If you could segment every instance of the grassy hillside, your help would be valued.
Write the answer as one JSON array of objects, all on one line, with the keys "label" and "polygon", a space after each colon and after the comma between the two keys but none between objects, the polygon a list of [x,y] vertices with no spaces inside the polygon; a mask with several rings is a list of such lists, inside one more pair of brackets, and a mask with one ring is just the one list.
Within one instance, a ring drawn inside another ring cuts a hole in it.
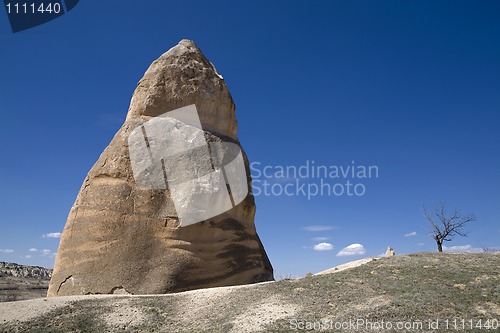
[{"label": "grassy hillside", "polygon": [[[336,273],[248,286],[207,289],[162,296],[88,296],[77,299],[66,298],[13,302],[19,309],[3,307],[8,303],[0,304],[0,332],[245,332],[282,332],[307,331],[348,332],[500,332],[500,254],[455,254],[421,253],[378,259],[358,267]],[[37,314],[15,314],[16,318],[25,321],[14,321],[9,313],[29,308],[33,309],[42,308]]]}]

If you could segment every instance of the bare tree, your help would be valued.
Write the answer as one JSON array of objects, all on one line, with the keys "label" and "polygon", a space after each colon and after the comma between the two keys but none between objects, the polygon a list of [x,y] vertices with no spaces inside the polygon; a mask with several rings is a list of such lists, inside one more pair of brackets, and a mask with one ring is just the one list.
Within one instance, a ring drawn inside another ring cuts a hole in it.
[{"label": "bare tree", "polygon": [[438,250],[438,252],[443,252],[443,241],[451,241],[456,235],[466,237],[467,235],[463,230],[464,225],[470,222],[477,221],[474,215],[463,215],[453,208],[450,214],[446,211],[445,205],[442,201],[433,211],[427,211],[423,206],[423,214],[428,221],[432,228],[429,234],[436,242]]}]

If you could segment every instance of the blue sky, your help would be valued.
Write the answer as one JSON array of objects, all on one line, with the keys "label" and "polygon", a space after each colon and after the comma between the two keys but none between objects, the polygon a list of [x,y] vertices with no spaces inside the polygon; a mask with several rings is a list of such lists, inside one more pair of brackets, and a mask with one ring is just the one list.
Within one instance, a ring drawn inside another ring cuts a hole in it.
[{"label": "blue sky", "polygon": [[[364,257],[379,255],[391,245],[397,253],[436,251],[420,209],[444,200],[449,207],[477,215],[478,221],[468,226],[469,236],[446,244],[469,250],[500,246],[500,42],[500,1],[268,1],[236,2],[130,1],[109,1],[82,1],[69,13],[46,24],[13,35],[4,10],[0,15],[0,117],[0,159],[0,260],[51,267],[67,215],[86,174],[124,120],[133,90],[150,63],[183,38],[193,39],[226,80],[237,107],[240,141],[255,168],[304,165],[307,161],[326,166],[378,166],[378,177],[353,180],[364,185],[363,196],[257,195],[256,226],[278,277],[303,275]],[[272,178],[268,181],[281,187],[296,180]],[[345,247],[358,243],[364,247],[351,246],[351,256],[337,256]],[[300,184],[318,184],[319,179],[300,179]],[[345,183],[345,179],[325,179],[330,184]]]}]

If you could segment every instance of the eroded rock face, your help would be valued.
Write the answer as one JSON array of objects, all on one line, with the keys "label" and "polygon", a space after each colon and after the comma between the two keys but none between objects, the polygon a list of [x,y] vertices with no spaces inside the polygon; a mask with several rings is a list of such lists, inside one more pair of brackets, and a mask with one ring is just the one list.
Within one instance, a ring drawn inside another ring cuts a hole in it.
[{"label": "eroded rock face", "polygon": [[107,293],[157,294],[209,287],[252,283],[273,280],[273,270],[254,226],[255,204],[250,189],[251,183],[248,160],[243,153],[249,193],[241,203],[224,213],[199,223],[181,227],[169,190],[146,189],[137,185],[133,175],[128,146],[128,137],[133,130],[153,118],[175,109],[195,104],[208,142],[230,142],[238,144],[235,107],[224,80],[192,41],[183,40],[151,64],[135,90],[125,122],[88,174],[70,212],[62,236],[49,289],[48,296]]},{"label": "eroded rock face", "polygon": [[20,265],[13,263],[4,262],[0,262],[0,277],[5,276],[9,276],[23,278],[33,278],[44,279],[49,280],[52,274],[52,271],[53,270],[37,266],[28,266]]}]

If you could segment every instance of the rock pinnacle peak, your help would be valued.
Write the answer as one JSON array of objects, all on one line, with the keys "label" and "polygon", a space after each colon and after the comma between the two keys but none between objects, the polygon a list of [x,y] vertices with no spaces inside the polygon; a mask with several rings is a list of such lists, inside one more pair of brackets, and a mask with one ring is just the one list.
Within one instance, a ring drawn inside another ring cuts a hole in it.
[{"label": "rock pinnacle peak", "polygon": [[175,109],[193,104],[197,106],[204,129],[215,132],[236,139],[237,131],[237,124],[235,112],[235,105],[225,82],[214,66],[204,55],[194,42],[185,39],[166,52],[151,64],[140,81],[132,97],[127,117],[129,119],[144,117],[154,117]]}]

